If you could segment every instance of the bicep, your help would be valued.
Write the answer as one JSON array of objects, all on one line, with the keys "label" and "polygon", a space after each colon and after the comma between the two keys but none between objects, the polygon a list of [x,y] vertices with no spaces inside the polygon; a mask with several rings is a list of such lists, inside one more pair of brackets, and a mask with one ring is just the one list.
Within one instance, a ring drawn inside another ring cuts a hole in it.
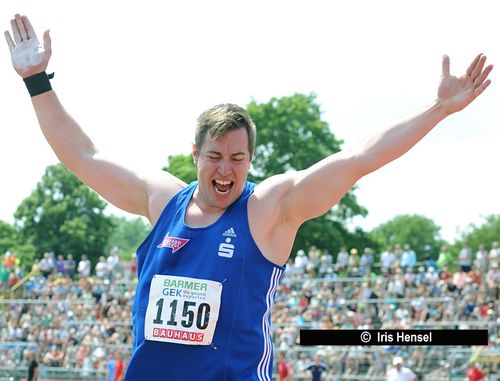
[{"label": "bicep", "polygon": [[324,159],[310,167],[304,170],[293,173],[293,184],[283,201],[283,211],[286,215],[287,220],[291,221],[296,224],[301,224],[306,221],[317,217],[329,211],[355,184],[364,174],[360,162],[353,151],[341,151]]}]

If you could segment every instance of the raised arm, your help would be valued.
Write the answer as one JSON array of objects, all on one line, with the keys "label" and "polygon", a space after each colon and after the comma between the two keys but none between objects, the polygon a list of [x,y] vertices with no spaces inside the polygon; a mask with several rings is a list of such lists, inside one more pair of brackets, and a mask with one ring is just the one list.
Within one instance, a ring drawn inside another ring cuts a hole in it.
[{"label": "raised arm", "polygon": [[282,195],[282,212],[286,221],[293,226],[298,226],[307,220],[323,214],[333,207],[350,188],[362,177],[380,168],[404,154],[419,141],[441,121],[446,117],[466,107],[489,86],[490,82],[487,78],[492,69],[492,65],[485,67],[486,57],[480,53],[473,61],[463,76],[457,77],[450,75],[450,62],[447,56],[443,56],[442,69],[442,77],[439,85],[436,99],[430,106],[381,132],[370,137],[362,144],[352,149],[342,151],[324,159],[309,168],[284,177],[281,183],[282,192],[275,192]]},{"label": "raised arm", "polygon": [[[151,223],[155,223],[165,203],[179,190],[185,185],[182,181],[160,170],[150,175],[142,176],[100,152],[92,141],[77,123],[64,109],[54,91],[50,90],[31,97],[32,101],[43,134],[61,162],[74,173],[86,184],[114,205],[129,212],[147,217]],[[40,45],[39,41],[28,18],[17,14],[11,22],[13,38],[7,30],[5,36],[11,53],[12,63],[16,71],[25,80],[46,71],[52,51],[49,30],[43,34],[43,49]],[[48,82],[47,78],[43,76],[42,81]]]}]

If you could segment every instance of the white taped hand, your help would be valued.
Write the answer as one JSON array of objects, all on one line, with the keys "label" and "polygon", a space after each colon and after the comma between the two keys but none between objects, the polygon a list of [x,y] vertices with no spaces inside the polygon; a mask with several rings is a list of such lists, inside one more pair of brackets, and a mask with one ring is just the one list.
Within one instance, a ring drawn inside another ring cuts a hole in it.
[{"label": "white taped hand", "polygon": [[11,57],[13,65],[17,70],[28,70],[41,64],[44,58],[45,51],[41,45],[37,38],[31,38],[21,42],[19,42],[11,52]]}]

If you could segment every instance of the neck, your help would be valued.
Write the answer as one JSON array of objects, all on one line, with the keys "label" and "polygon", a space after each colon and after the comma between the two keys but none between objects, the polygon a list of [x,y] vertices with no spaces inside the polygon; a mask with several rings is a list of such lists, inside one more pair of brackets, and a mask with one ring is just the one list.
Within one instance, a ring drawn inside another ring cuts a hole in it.
[{"label": "neck", "polygon": [[203,199],[199,193],[199,189],[196,189],[186,211],[185,221],[186,225],[193,227],[203,227],[208,226],[212,224],[219,219],[226,209],[214,206],[208,205]]}]

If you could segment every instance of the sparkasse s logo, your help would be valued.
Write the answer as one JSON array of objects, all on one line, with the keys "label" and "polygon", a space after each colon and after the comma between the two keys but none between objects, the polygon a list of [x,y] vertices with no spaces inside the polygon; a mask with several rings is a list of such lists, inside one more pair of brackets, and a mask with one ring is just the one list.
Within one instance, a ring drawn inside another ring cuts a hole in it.
[{"label": "sparkasse s logo", "polygon": [[174,237],[169,236],[169,231],[165,236],[163,240],[157,247],[158,248],[163,248],[167,247],[172,249],[172,253],[174,253],[180,249],[184,246],[189,242],[189,239]]},{"label": "sparkasse s logo", "polygon": [[231,240],[230,238],[226,238],[226,242],[224,243],[220,243],[218,250],[218,255],[222,257],[230,258],[233,256],[235,247],[231,242],[230,244]]}]

